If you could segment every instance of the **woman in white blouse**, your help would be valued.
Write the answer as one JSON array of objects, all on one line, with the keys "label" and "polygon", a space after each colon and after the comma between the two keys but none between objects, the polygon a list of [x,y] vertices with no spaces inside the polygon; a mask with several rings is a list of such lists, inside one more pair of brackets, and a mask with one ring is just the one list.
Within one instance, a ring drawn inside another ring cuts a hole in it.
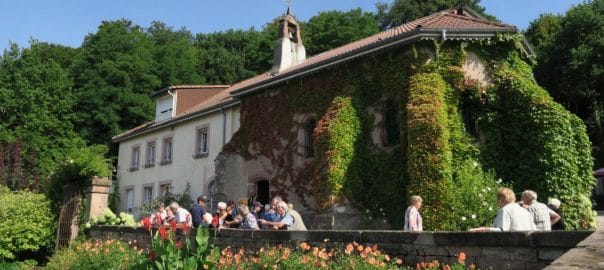
[{"label": "woman in white blouse", "polygon": [[412,196],[410,200],[410,206],[406,210],[405,214],[405,218],[404,231],[423,231],[423,224],[421,215],[419,214],[419,210],[422,205],[422,198],[419,196]]},{"label": "woman in white blouse", "polygon": [[528,231],[535,230],[535,224],[533,223],[533,219],[530,213],[525,209],[515,202],[516,198],[514,192],[508,188],[500,188],[497,193],[497,198],[500,208],[498,211],[492,227],[482,227],[470,229],[469,231]]}]

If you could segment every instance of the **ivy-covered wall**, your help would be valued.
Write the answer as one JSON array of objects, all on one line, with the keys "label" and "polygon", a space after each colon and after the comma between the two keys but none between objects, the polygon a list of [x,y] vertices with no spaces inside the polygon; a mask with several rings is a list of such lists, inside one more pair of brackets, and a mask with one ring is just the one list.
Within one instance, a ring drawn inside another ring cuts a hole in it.
[{"label": "ivy-covered wall", "polygon": [[[241,102],[241,127],[224,149],[224,155],[238,155],[244,162],[225,162],[224,171],[234,170],[251,173],[246,164],[262,164],[261,168],[268,177],[272,188],[296,203],[299,210],[316,212],[329,211],[331,206],[349,203],[363,212],[367,219],[386,219],[395,228],[401,228],[408,197],[417,194],[424,198],[423,214],[427,230],[462,230],[491,223],[497,209],[494,192],[502,185],[511,186],[518,193],[529,188],[538,192],[542,201],[551,196],[559,197],[564,204],[563,211],[572,229],[592,227],[594,218],[589,201],[582,197],[590,192],[593,184],[590,150],[584,127],[578,119],[553,101],[531,78],[531,69],[519,55],[516,36],[506,36],[494,41],[470,42],[447,41],[443,44],[427,41],[386,50],[307,75],[244,97]],[[486,86],[465,76],[462,68],[469,50],[481,56],[494,83]],[[371,134],[384,132],[386,104],[397,104],[400,139],[396,145],[386,145]],[[315,117],[318,126],[313,130],[314,158],[305,158],[300,133],[306,124],[300,115]],[[227,179],[224,184],[241,183],[241,179]]]}]

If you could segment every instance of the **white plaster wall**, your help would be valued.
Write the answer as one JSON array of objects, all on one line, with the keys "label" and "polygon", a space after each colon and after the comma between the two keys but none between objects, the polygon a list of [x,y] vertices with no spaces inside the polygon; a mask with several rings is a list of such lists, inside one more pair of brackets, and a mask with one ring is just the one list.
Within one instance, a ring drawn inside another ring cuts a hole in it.
[{"label": "white plaster wall", "polygon": [[492,84],[492,80],[489,75],[486,66],[485,62],[476,54],[472,52],[467,52],[467,56],[462,68],[466,80],[472,80],[478,82],[482,88],[486,88]]},{"label": "white plaster wall", "polygon": [[[120,142],[119,149],[117,175],[121,199],[120,210],[125,211],[127,201],[126,194],[126,187],[134,187],[134,207],[141,206],[143,198],[143,186],[153,185],[153,198],[158,197],[160,190],[160,182],[170,181],[173,188],[173,193],[181,193],[185,191],[187,182],[191,184],[190,194],[193,199],[202,194],[208,195],[208,185],[215,172],[214,165],[214,160],[223,148],[223,114],[219,111],[214,113],[170,127],[148,133]],[[195,149],[196,127],[209,125],[209,152],[207,157],[194,159]],[[237,106],[225,110],[226,118],[226,143],[239,128],[239,107]],[[173,136],[173,155],[172,164],[160,166],[163,140],[166,136]],[[156,139],[156,158],[154,167],[144,168],[146,153],[147,141]],[[130,172],[132,149],[133,145],[140,145],[141,157],[139,170]]]}]

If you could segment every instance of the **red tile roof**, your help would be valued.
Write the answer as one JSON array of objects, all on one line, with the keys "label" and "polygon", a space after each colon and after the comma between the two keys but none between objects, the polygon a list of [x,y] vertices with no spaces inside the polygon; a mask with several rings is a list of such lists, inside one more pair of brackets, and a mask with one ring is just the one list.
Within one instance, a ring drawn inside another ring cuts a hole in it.
[{"label": "red tile roof", "polygon": [[255,89],[283,78],[290,78],[294,75],[301,75],[300,72],[343,60],[349,60],[345,57],[357,57],[363,55],[363,52],[370,52],[382,46],[398,44],[399,42],[422,37],[441,38],[442,30],[453,34],[450,38],[486,38],[502,32],[517,32],[517,27],[510,25],[486,20],[470,10],[453,8],[430,15],[392,28],[368,37],[322,53],[314,56],[277,74],[268,72],[235,84],[230,88],[231,94],[238,96],[244,93],[249,93],[248,89]]},{"label": "red tile roof", "polygon": [[[368,37],[316,55],[277,74],[267,72],[237,83],[192,108],[180,116],[160,122],[149,122],[113,137],[114,142],[118,142],[149,130],[153,130],[187,120],[214,110],[222,106],[229,106],[238,102],[233,98],[262,89],[276,83],[302,75],[306,72],[324,68],[329,65],[349,60],[380,49],[402,43],[409,42],[422,38],[443,39],[465,39],[488,38],[504,32],[513,33],[518,31],[515,26],[491,21],[484,19],[471,10],[465,9],[451,8],[392,28]],[[214,86],[187,85],[169,87],[155,92],[154,95],[176,88],[197,88],[202,87],[206,88]]]},{"label": "red tile roof", "polygon": [[223,88],[225,89],[184,112],[172,118],[156,122],[153,120],[126,131],[117,135],[111,139],[115,142],[119,142],[139,134],[149,131],[154,130],[177,123],[182,121],[186,121],[198,115],[202,115],[224,106],[230,106],[236,102],[229,93],[229,85],[179,85],[177,86],[172,86],[161,90],[157,92],[170,90],[187,89],[199,89],[201,90],[211,88]]}]

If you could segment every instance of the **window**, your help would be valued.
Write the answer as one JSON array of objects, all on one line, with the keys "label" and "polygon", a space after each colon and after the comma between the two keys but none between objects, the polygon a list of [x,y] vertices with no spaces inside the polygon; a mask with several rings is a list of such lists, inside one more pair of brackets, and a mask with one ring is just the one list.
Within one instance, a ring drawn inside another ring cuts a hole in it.
[{"label": "window", "polygon": [[160,195],[165,195],[169,193],[172,193],[172,188],[171,183],[167,183],[163,184],[160,183]]},{"label": "window", "polygon": [[146,162],[144,167],[147,168],[153,167],[155,164],[156,142],[154,141],[152,141],[147,143],[146,152]]},{"label": "window", "polygon": [[207,157],[209,153],[209,145],[208,128],[206,125],[205,127],[197,128],[196,131],[196,140],[195,144],[196,146],[195,155],[192,157],[196,158]]},{"label": "window", "polygon": [[147,203],[152,201],[153,197],[153,186],[151,185],[149,186],[145,186],[143,189],[143,203]]},{"label": "window", "polygon": [[310,158],[314,157],[314,149],[313,134],[314,130],[316,127],[316,121],[313,117],[306,122],[304,130],[304,154],[305,158]]},{"label": "window", "polygon": [[163,165],[171,164],[172,163],[173,151],[173,141],[172,137],[167,137],[169,138],[164,138],[163,142],[162,155],[162,160],[160,164]]},{"label": "window", "polygon": [[126,191],[126,210],[128,213],[132,213],[134,204],[134,188],[127,188]]},{"label": "window", "polygon": [[129,171],[135,171],[139,169],[140,161],[140,146],[135,146],[132,148],[131,165]]},{"label": "window", "polygon": [[398,118],[399,111],[395,103],[389,100],[386,104],[384,114],[384,135],[383,146],[390,146],[398,144],[400,141],[399,117]]}]

